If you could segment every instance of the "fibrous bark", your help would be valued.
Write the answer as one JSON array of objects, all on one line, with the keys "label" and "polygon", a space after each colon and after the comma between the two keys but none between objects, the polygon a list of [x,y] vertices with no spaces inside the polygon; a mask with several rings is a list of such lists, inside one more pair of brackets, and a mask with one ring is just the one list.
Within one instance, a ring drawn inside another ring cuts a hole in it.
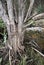
[{"label": "fibrous bark", "polygon": [[[27,22],[28,18],[29,18],[32,11],[33,6],[34,2],[34,0],[29,0],[31,2],[29,3],[28,4],[28,0],[4,0],[6,1],[6,6],[3,7],[4,3],[2,5],[2,1],[0,0],[0,16],[4,22],[7,28],[8,35],[8,39],[7,46],[9,49],[9,57],[10,65],[11,65],[11,58],[10,60],[11,51],[14,51],[13,56],[15,53],[15,60],[17,57],[17,51],[20,55],[22,51],[23,52],[24,52],[24,48],[23,43],[24,33],[26,29],[26,31],[30,30],[34,30],[34,31],[38,30],[39,31],[44,30],[43,28],[38,28],[40,27],[35,28],[31,28],[27,29],[27,24],[25,28],[24,23]],[[30,5],[27,7],[27,11],[26,8],[26,4]],[[32,22],[28,25],[30,26],[32,23]],[[3,8],[6,7],[8,8]],[[39,16],[39,15],[38,14],[38,16]],[[36,20],[36,17],[35,18]],[[34,18],[33,17],[33,19],[34,19]]]}]

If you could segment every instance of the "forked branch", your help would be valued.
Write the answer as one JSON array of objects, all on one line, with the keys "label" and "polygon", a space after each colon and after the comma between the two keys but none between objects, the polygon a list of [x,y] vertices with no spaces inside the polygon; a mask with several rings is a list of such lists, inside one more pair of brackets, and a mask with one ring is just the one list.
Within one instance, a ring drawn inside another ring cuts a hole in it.
[{"label": "forked branch", "polygon": [[32,20],[36,21],[37,20],[44,19],[44,13],[39,13],[41,14],[36,14],[32,16],[31,16],[25,21],[27,22],[32,19]]}]

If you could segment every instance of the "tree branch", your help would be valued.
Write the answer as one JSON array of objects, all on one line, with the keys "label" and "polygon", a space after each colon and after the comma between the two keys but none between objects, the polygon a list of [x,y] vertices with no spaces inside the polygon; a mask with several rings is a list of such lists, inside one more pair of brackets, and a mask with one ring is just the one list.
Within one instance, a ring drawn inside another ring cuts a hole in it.
[{"label": "tree branch", "polygon": [[10,50],[9,51],[9,61],[10,65],[12,65],[11,61]]},{"label": "tree branch", "polygon": [[43,19],[44,19],[44,13],[41,13],[37,15],[31,18],[34,20]]},{"label": "tree branch", "polygon": [[43,58],[44,56],[44,54],[43,54],[39,51],[36,49],[32,47],[32,49],[39,53]]},{"label": "tree branch", "polygon": [[10,27],[11,31],[9,30],[11,33],[12,34],[16,33],[15,32],[15,27],[16,21],[14,19],[13,8],[12,0],[6,0],[7,2],[8,13],[10,22]]},{"label": "tree branch", "polygon": [[[30,20],[26,23],[24,24],[24,28],[30,27],[30,26],[33,27],[44,27],[44,19],[38,19],[40,20],[37,20],[33,21],[35,20]],[[32,25],[33,26],[31,26],[31,25]]]},{"label": "tree branch", "polygon": [[32,23],[33,25],[33,21],[31,21],[31,22],[23,26],[25,28],[29,27]]},{"label": "tree branch", "polygon": [[34,14],[27,19],[26,22],[27,22],[37,15],[39,14],[36,13]]},{"label": "tree branch", "polygon": [[8,36],[10,42],[11,37],[10,26],[10,22],[5,10],[2,5],[1,0],[0,3],[0,16],[4,22],[7,28]]},{"label": "tree branch", "polygon": [[13,8],[12,0],[6,0],[7,2],[8,13],[9,17],[11,23],[14,24],[14,19]]},{"label": "tree branch", "polygon": [[44,19],[44,13],[37,14],[37,13],[29,17],[26,21],[26,22],[32,19],[32,20],[36,21],[37,20]]},{"label": "tree branch", "polygon": [[10,36],[10,26],[9,19],[6,13],[6,12],[3,7],[1,1],[0,2],[0,16],[5,24],[7,28],[8,36]]},{"label": "tree branch", "polygon": [[21,20],[23,23],[24,15],[25,9],[24,11],[25,7],[25,5],[23,0],[18,0],[19,7],[18,8],[19,12],[19,16],[21,16]]},{"label": "tree branch", "polygon": [[30,0],[30,3],[29,8],[27,12],[26,16],[24,20],[25,23],[28,17],[29,16],[30,16],[33,6],[34,2],[34,0]]},{"label": "tree branch", "polygon": [[19,9],[18,21],[18,31],[20,34],[21,36],[21,34],[23,23],[24,13],[23,15],[24,11],[22,7],[23,7],[23,0],[18,0],[18,4],[19,6],[18,11]]},{"label": "tree branch", "polygon": [[16,23],[18,23],[18,15],[16,7],[17,5],[14,4],[16,3],[15,0],[13,2],[14,6],[13,4],[14,9],[15,19]]},{"label": "tree branch", "polygon": [[29,28],[26,28],[26,31],[39,31],[40,32],[44,31],[44,28],[40,27],[33,27]]},{"label": "tree branch", "polygon": [[6,13],[6,12],[3,7],[1,1],[0,2],[0,16],[4,22],[6,26],[9,25],[9,19]]}]

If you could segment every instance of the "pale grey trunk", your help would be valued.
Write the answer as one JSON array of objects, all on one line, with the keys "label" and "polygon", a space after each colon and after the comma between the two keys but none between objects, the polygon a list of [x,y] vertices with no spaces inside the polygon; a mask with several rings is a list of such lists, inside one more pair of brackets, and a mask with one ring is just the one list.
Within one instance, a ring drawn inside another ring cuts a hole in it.
[{"label": "pale grey trunk", "polygon": [[[9,44],[11,47],[13,47],[14,50],[16,54],[16,52],[19,52],[25,48],[22,46],[22,43],[23,43],[23,34],[22,34],[22,29],[21,26],[17,25],[15,26],[15,32],[14,32],[14,29],[12,25],[10,26],[10,34],[8,33],[9,36],[8,36],[8,39],[9,39]],[[13,33],[14,32],[14,33]]]}]

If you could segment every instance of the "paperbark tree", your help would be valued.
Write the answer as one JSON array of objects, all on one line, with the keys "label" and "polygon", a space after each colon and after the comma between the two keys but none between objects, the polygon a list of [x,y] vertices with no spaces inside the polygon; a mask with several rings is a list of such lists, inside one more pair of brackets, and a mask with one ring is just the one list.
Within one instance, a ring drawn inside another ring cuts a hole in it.
[{"label": "paperbark tree", "polygon": [[[7,45],[11,51],[13,49],[15,53],[16,56],[17,51],[19,53],[24,50],[23,41],[25,29],[26,31],[30,30],[36,30],[35,29],[39,31],[40,29],[44,29],[42,28],[38,28],[40,27],[36,28],[36,26],[34,29],[32,28],[28,29],[30,28],[27,29],[27,25],[28,26],[27,24],[25,25],[26,22],[28,22],[28,20],[33,19],[33,20],[37,18],[35,17],[34,19],[34,16],[30,16],[30,14],[31,14],[34,2],[34,0],[0,0],[0,16],[4,22],[7,28],[8,36],[8,40]],[[30,24],[29,22],[29,26],[33,23],[31,22]],[[9,64],[11,65],[11,63]],[[6,4],[5,5],[5,3],[6,3]],[[35,14],[35,16],[36,16],[36,15]],[[39,16],[39,15],[38,14],[38,16]],[[9,53],[9,55],[10,55],[10,54]]]}]

